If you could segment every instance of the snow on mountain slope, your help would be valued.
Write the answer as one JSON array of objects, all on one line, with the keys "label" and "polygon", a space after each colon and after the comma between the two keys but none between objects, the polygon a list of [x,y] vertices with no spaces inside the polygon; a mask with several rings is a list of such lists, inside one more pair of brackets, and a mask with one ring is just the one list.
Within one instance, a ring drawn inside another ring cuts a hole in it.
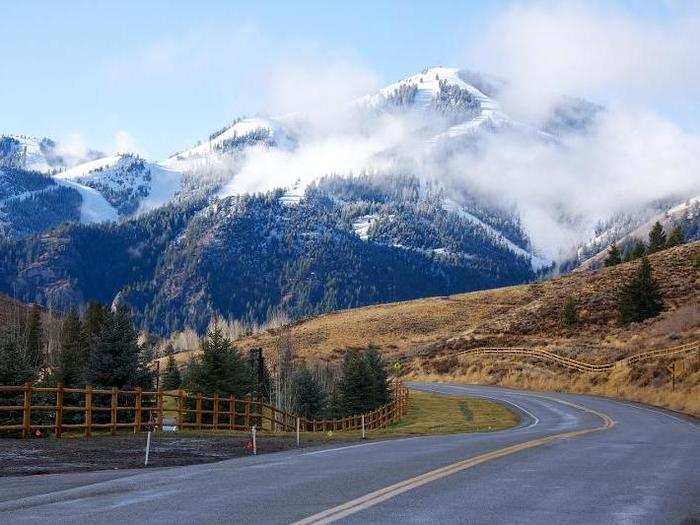
[{"label": "snow on mountain slope", "polygon": [[444,199],[443,207],[446,211],[454,213],[483,229],[487,234],[491,238],[497,243],[505,247],[517,255],[529,259],[534,272],[550,266],[552,261],[544,259],[528,251],[512,242],[500,232],[464,209],[451,199]]},{"label": "snow on mountain slope", "polygon": [[69,152],[68,149],[48,138],[39,138],[18,134],[0,135],[0,167],[6,167],[50,173],[94,158],[101,155],[99,152],[91,150],[84,151],[80,153]]},{"label": "snow on mountain slope", "polygon": [[194,147],[175,154],[162,162],[162,166],[183,170],[193,169],[205,164],[217,163],[222,155],[237,151],[246,146],[260,145],[290,148],[294,147],[294,141],[285,133],[279,120],[256,117],[237,120],[230,126],[210,135],[209,139]]},{"label": "snow on mountain slope", "polygon": [[81,197],[82,201],[80,209],[80,222],[84,224],[97,223],[115,221],[118,219],[118,214],[117,209],[113,206],[96,190],[68,179],[57,179],[58,184],[77,190]]},{"label": "snow on mountain slope", "polygon": [[[127,154],[120,154],[106,157],[82,164],[55,175],[55,179],[64,182],[70,182],[96,191],[122,216],[143,213],[168,203],[180,189],[182,181],[182,173],[178,171],[150,163],[135,155]],[[102,213],[106,210],[102,207]]]},{"label": "snow on mountain slope", "polygon": [[[595,237],[584,246],[589,248],[597,247],[598,251],[581,262],[579,269],[595,268],[601,265],[606,257],[609,245],[613,242],[623,251],[637,240],[646,240],[650,231],[656,222],[660,222],[666,232],[676,225],[695,225],[695,230],[700,222],[700,195],[683,201],[662,212],[657,214],[631,230],[625,231],[610,229]],[[579,255],[589,253],[579,247]]]}]

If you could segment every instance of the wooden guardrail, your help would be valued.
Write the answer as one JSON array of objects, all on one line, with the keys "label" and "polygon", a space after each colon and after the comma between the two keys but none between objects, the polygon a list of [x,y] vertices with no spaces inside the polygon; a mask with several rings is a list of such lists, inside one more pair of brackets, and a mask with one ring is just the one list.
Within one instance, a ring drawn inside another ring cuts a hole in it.
[{"label": "wooden guardrail", "polygon": [[348,431],[361,429],[364,420],[364,430],[373,430],[385,427],[400,420],[407,410],[408,391],[400,382],[394,385],[391,401],[367,413],[337,419],[311,420],[292,414],[252,397],[237,398],[233,396],[205,396],[201,393],[190,393],[183,390],[171,391],[157,391],[105,389],[96,389],[89,386],[84,389],[58,387],[40,387],[28,383],[18,386],[0,386],[0,432],[21,432],[22,437],[28,437],[37,431],[52,432],[58,439],[66,431],[79,431],[89,438],[97,429],[114,434],[120,429],[129,429],[135,432],[150,428],[162,430],[166,413],[174,413],[178,430],[233,430],[246,431],[255,426],[262,431],[295,431],[298,423],[300,431]]},{"label": "wooden guardrail", "polygon": [[700,341],[695,341],[673,347],[642,352],[610,363],[595,364],[559,355],[553,352],[542,349],[522,347],[479,347],[458,352],[450,356],[469,355],[519,355],[550,360],[569,368],[582,372],[602,372],[611,371],[614,367],[625,363],[630,364],[649,359],[664,357],[671,357],[681,354],[700,350]]}]

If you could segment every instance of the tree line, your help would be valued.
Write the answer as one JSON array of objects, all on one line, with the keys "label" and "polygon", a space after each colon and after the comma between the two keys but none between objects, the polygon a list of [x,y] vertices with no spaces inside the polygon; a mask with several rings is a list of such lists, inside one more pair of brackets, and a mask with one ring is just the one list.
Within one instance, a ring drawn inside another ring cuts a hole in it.
[{"label": "tree line", "polygon": [[139,335],[132,322],[130,309],[121,303],[112,310],[98,303],[89,303],[82,315],[74,307],[58,322],[58,331],[52,326],[56,321],[44,315],[38,306],[32,306],[24,320],[0,332],[0,384],[17,385],[30,381],[46,386],[61,384],[67,387],[80,388],[89,385],[100,387],[135,388],[151,388],[155,376],[148,366],[153,354],[149,345],[139,342]]},{"label": "tree line", "polygon": [[654,253],[672,247],[686,243],[681,225],[675,225],[667,236],[659,220],[653,226],[649,233],[649,241],[647,245],[641,240],[637,239],[629,245],[623,255],[615,242],[610,245],[604,264],[607,267],[614,266],[623,262],[627,262],[638,259],[646,255]]},{"label": "tree line", "polygon": [[283,333],[276,343],[276,364],[269,369],[254,350],[246,357],[218,327],[214,327],[200,341],[200,352],[190,358],[189,362],[181,368],[170,349],[161,382],[164,389],[182,388],[188,391],[212,395],[216,393],[225,396],[232,394],[238,397],[250,394],[260,397],[281,409],[311,419],[330,419],[368,412],[390,401],[391,394],[387,368],[376,347],[371,345],[363,349],[346,349],[340,364],[306,363],[294,355],[294,346],[288,333]]}]

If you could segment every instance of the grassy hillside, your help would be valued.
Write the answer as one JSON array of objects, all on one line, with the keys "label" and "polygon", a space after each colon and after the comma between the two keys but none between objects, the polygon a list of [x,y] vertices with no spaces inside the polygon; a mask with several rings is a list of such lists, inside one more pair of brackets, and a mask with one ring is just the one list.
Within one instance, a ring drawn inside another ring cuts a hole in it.
[{"label": "grassy hillside", "polygon": [[[670,376],[663,362],[642,363],[631,369],[604,375],[582,374],[531,358],[455,355],[470,348],[493,346],[544,348],[563,355],[594,363],[605,363],[649,349],[671,347],[700,337],[700,271],[693,263],[700,253],[700,241],[650,255],[654,276],[659,283],[665,306],[664,313],[653,319],[621,327],[617,320],[617,291],[640,264],[636,261],[596,271],[583,271],[542,282],[478,292],[380,305],[336,312],[298,322],[287,328],[299,355],[304,358],[334,360],[348,347],[362,347],[371,343],[377,345],[388,360],[403,362],[402,373],[411,376],[495,383],[545,389],[570,389],[631,397],[700,414],[700,358],[693,359],[672,393]],[[274,349],[281,332],[279,328],[240,339],[237,344],[243,348],[262,347],[270,358],[274,358]],[[569,296],[578,303],[579,325],[565,329],[560,320],[562,306]]]}]

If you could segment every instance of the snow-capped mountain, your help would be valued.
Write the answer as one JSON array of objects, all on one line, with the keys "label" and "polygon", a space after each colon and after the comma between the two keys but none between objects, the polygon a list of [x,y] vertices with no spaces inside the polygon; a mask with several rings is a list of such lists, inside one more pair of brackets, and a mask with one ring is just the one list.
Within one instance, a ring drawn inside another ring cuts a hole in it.
[{"label": "snow-capped mountain", "polygon": [[191,148],[177,153],[165,160],[162,164],[167,167],[182,170],[190,170],[202,167],[216,167],[222,159],[240,152],[248,147],[257,146],[290,149],[295,146],[295,141],[284,128],[283,122],[278,119],[255,117],[238,119],[231,124],[213,133],[204,141]]},{"label": "snow-capped mountain", "polygon": [[39,138],[23,135],[0,135],[0,167],[20,169],[49,173],[103,156],[100,152],[92,150],[79,154],[72,153],[51,139],[47,138]]},{"label": "snow-capped mountain", "polygon": [[[543,140],[556,140],[552,134],[512,119],[504,112],[495,97],[502,86],[500,82],[470,72],[448,67],[433,67],[382,88],[379,92],[363,97],[356,102],[358,106],[380,112],[408,112],[424,117],[438,128],[430,127],[427,143],[438,144],[455,139],[477,138],[481,133],[496,133],[502,131],[516,131],[527,135],[536,136]],[[482,89],[491,93],[488,96]]]},{"label": "snow-capped mountain", "polygon": [[[180,191],[182,180],[182,173],[147,161],[133,154],[119,154],[97,159],[71,168],[55,175],[57,182],[79,189],[84,198],[84,211],[91,216],[100,217],[104,220],[113,220],[118,216],[129,216],[146,212],[168,203]],[[87,195],[93,196],[96,191],[101,198],[97,202]],[[96,207],[87,210],[91,205]]]},{"label": "snow-capped mountain", "polygon": [[[204,329],[213,315],[259,322],[279,309],[294,318],[332,309],[527,282],[553,265],[533,245],[516,203],[500,199],[500,193],[472,185],[468,172],[474,163],[491,158],[483,152],[510,143],[565,152],[571,138],[584,139],[604,108],[580,99],[564,98],[543,121],[533,124],[510,117],[499,99],[506,82],[454,68],[434,67],[347,103],[337,116],[319,122],[301,112],[290,115],[236,119],[201,142],[158,163],[128,153],[77,160],[58,153],[66,149],[51,141],[6,135],[0,142],[0,263],[0,291],[12,289],[27,300],[67,305],[95,298],[108,304],[117,296],[129,304],[144,327],[162,333],[188,326]],[[645,234],[644,230],[658,214],[669,224],[684,221],[691,236],[699,237],[697,198],[695,193],[616,213],[596,229],[594,239],[580,250],[573,267],[607,248],[610,241]],[[562,221],[579,219],[561,203]],[[449,168],[456,177],[440,176]],[[105,276],[104,264],[115,270]]]},{"label": "snow-capped mountain", "polygon": [[[182,185],[182,173],[147,161],[135,155],[119,154],[88,161],[62,171],[46,173],[6,165],[0,168],[0,237],[15,238],[42,232],[65,222],[77,222],[87,224],[117,221],[122,218],[133,217],[169,203],[180,190]],[[17,165],[27,166],[26,162]]]}]

